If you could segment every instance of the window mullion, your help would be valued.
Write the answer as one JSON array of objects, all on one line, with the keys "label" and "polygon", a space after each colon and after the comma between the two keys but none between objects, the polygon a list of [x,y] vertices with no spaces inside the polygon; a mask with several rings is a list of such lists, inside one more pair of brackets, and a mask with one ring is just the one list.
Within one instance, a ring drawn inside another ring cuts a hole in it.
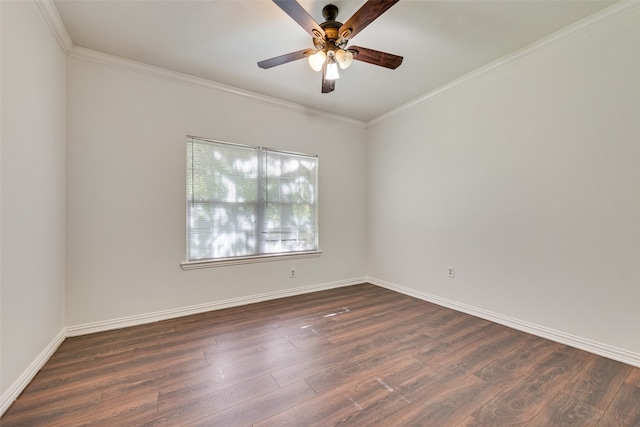
[{"label": "window mullion", "polygon": [[265,254],[265,222],[266,200],[266,157],[264,151],[261,147],[257,147],[257,189],[256,202],[257,204],[256,209],[257,215],[255,227],[256,237],[257,240],[258,254]]}]

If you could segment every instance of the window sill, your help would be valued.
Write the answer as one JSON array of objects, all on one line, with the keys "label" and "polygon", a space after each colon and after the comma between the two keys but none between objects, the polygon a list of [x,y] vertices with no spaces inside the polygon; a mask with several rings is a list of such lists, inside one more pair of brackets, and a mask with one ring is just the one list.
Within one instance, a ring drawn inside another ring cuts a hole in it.
[{"label": "window sill", "polygon": [[214,260],[210,259],[197,261],[185,261],[180,264],[183,270],[189,270],[207,268],[256,263],[309,258],[318,257],[323,253],[320,251],[308,251],[306,252],[302,252],[279,254],[259,255],[255,256],[228,258]]}]

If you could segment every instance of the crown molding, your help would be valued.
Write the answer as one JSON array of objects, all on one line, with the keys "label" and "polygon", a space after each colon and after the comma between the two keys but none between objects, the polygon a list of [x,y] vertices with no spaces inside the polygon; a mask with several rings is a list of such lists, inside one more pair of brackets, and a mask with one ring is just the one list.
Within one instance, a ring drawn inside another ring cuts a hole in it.
[{"label": "crown molding", "polygon": [[64,52],[67,53],[72,49],[74,45],[66,27],[64,24],[60,15],[52,0],[35,0],[35,2],[39,8],[49,26],[53,32],[59,44]]},{"label": "crown molding", "polygon": [[303,114],[341,122],[363,128],[367,127],[364,121],[354,119],[307,107],[303,105],[256,93],[186,74],[94,50],[74,45],[66,27],[56,7],[52,0],[34,0],[40,9],[46,21],[52,30],[62,49],[68,56],[143,74],[149,76],[166,80],[213,89],[217,91],[281,109]]},{"label": "crown molding", "polygon": [[264,104],[295,112],[324,118],[334,121],[338,121],[365,128],[420,105],[448,90],[495,69],[508,66],[536,54],[605,23],[640,8],[640,0],[621,0],[613,5],[553,33],[527,46],[466,74],[410,101],[367,122],[349,118],[308,107],[298,104],[244,90],[186,74],[74,45],[66,28],[52,0],[35,0],[65,53],[70,56],[140,73],[155,77],[209,88]]},{"label": "crown molding", "polygon": [[371,120],[365,123],[367,127],[411,109],[428,101],[444,92],[456,87],[495,69],[506,67],[526,58],[537,54],[549,48],[564,42],[569,39],[577,36],[607,22],[640,8],[640,0],[621,0],[613,5],[559,30],[533,43],[470,72],[441,86]]},{"label": "crown molding", "polygon": [[314,109],[295,103],[233,87],[202,78],[152,65],[132,60],[118,56],[74,45],[67,53],[68,56],[98,63],[162,79],[216,90],[220,92],[293,112],[325,118],[334,121],[339,121],[364,128],[365,122]]}]

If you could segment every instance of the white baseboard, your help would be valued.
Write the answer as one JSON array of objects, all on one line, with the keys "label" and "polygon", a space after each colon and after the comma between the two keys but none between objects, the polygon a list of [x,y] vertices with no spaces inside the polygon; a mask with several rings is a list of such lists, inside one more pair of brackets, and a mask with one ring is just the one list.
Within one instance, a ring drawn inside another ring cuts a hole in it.
[{"label": "white baseboard", "polygon": [[62,343],[66,337],[64,328],[54,338],[38,356],[8,389],[4,392],[0,398],[0,417],[4,413],[19,396],[26,387]]},{"label": "white baseboard", "polygon": [[68,327],[64,328],[29,366],[25,371],[0,398],[0,416],[2,416],[11,405],[19,396],[29,383],[62,343],[65,338],[144,324],[200,313],[270,300],[280,298],[364,283],[366,278],[356,278],[305,286],[296,288],[259,294],[203,304],[151,313]]},{"label": "white baseboard", "polygon": [[6,411],[62,343],[65,338],[133,326],[216,310],[330,289],[355,285],[367,282],[394,291],[491,321],[544,338],[634,366],[640,367],[640,354],[593,341],[485,310],[439,297],[375,278],[368,277],[350,279],[313,285],[237,298],[151,313],[86,324],[67,327],[60,332],[0,398],[0,416]]},{"label": "white baseboard", "polygon": [[185,307],[138,315],[67,327],[66,332],[67,337],[77,336],[134,326],[211,311],[270,300],[280,298],[308,293],[364,283],[366,279],[362,277],[356,278],[324,283],[283,290],[275,291],[231,299],[206,303]]},{"label": "white baseboard", "polygon": [[371,277],[367,277],[366,282],[429,302],[500,324],[518,330],[592,353],[640,368],[640,354],[566,333],[482,309],[457,302]]}]

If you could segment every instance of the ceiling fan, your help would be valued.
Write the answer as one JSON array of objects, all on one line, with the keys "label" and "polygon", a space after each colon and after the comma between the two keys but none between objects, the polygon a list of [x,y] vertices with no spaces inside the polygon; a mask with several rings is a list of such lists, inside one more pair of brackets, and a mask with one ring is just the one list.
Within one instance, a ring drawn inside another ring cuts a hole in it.
[{"label": "ceiling fan", "polygon": [[280,8],[312,36],[315,49],[305,49],[257,62],[260,68],[266,69],[304,58],[308,58],[309,64],[314,71],[322,71],[322,93],[332,92],[335,88],[335,80],[339,78],[338,67],[345,69],[355,60],[361,61],[395,70],[403,62],[403,57],[371,49],[355,46],[347,47],[348,42],[352,38],[391,7],[400,0],[368,0],[344,24],[336,20],[338,13],[338,7],[332,4],[326,5],[322,11],[325,22],[318,24],[296,0],[273,0]]}]

